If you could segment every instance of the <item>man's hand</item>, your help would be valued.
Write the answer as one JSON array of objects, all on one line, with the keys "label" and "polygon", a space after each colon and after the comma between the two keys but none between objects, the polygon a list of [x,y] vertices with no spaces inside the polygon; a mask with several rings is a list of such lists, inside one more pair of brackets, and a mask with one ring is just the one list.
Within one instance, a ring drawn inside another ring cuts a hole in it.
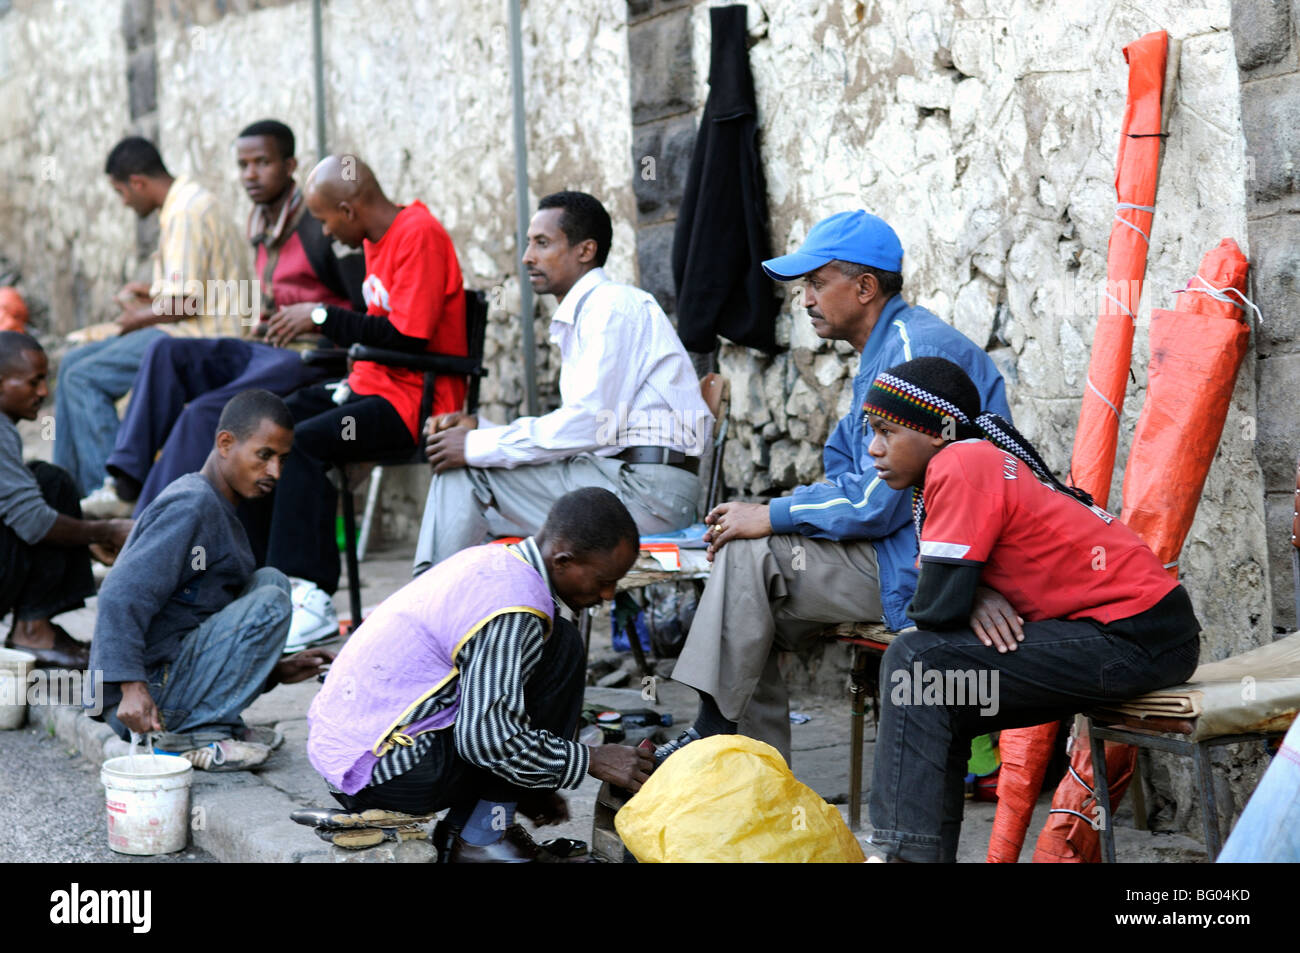
[{"label": "man's hand", "polygon": [[768,506],[761,504],[729,502],[718,505],[707,514],[704,521],[711,528],[704,534],[704,541],[709,544],[706,556],[709,561],[713,560],[716,553],[723,545],[735,539],[755,539],[770,536],[772,531]]},{"label": "man's hand", "polygon": [[134,525],[134,519],[113,519],[104,521],[107,525],[107,538],[102,544],[115,552],[120,551],[124,545]]},{"label": "man's hand", "polygon": [[121,683],[123,697],[117,708],[116,715],[119,721],[131,731],[141,735],[164,730],[165,725],[144,681]]},{"label": "man's hand", "polygon": [[447,470],[466,467],[465,447],[466,437],[470,428],[462,426],[453,426],[452,428],[433,433],[426,439],[426,455],[435,473],[441,473]]},{"label": "man's hand", "polygon": [[596,778],[633,792],[638,791],[654,769],[653,757],[650,750],[615,744],[606,744],[591,748],[589,774]]},{"label": "man's hand", "polygon": [[301,302],[281,308],[274,312],[266,323],[265,334],[267,341],[274,346],[283,347],[299,336],[317,331],[319,327],[311,320],[311,312],[321,304],[309,302]]},{"label": "man's hand", "polygon": [[160,321],[159,316],[154,314],[151,304],[145,306],[124,308],[122,312],[116,320],[120,333],[124,335],[143,328],[155,325]]},{"label": "man's hand", "polygon": [[142,300],[149,300],[151,287],[147,282],[134,281],[128,283],[121,288],[115,296],[115,300],[125,307],[131,306]]},{"label": "man's hand", "polygon": [[526,797],[520,799],[516,809],[537,826],[546,826],[567,822],[570,818],[567,802],[557,791],[538,790]]},{"label": "man's hand", "polygon": [[994,647],[1001,653],[1017,650],[1018,642],[1023,640],[1023,618],[1016,613],[1014,608],[1006,598],[996,591],[980,585],[976,588],[970,623],[971,628],[984,645]]},{"label": "man's hand", "polygon": [[453,412],[432,416],[428,419],[425,430],[426,436],[438,433],[442,431],[457,427],[472,429],[478,428],[478,421],[476,415],[457,412]]},{"label": "man's hand", "polygon": [[323,667],[331,663],[335,657],[335,653],[325,649],[315,648],[301,651],[280,660],[273,669],[269,681],[269,686],[280,684],[293,684],[315,677],[321,672]]}]

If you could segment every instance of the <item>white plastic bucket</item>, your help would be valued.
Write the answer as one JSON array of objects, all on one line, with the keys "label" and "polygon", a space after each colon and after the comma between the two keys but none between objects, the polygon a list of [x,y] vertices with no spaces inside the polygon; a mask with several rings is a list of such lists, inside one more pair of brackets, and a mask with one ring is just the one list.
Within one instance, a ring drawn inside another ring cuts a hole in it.
[{"label": "white plastic bucket", "polygon": [[189,761],[179,756],[140,754],[109,759],[102,763],[101,780],[106,790],[108,846],[115,852],[134,855],[153,855],[174,852],[186,847],[189,827],[189,795],[193,769]]},{"label": "white plastic bucket", "polygon": [[0,648],[0,730],[11,730],[21,728],[25,724],[27,711],[27,682],[30,671],[35,667],[36,657],[29,653],[12,649]]}]

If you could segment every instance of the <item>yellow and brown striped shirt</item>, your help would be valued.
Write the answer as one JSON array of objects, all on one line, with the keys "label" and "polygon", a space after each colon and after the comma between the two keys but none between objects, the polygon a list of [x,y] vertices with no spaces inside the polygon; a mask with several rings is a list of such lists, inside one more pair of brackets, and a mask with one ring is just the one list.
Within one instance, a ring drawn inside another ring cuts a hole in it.
[{"label": "yellow and brown striped shirt", "polygon": [[183,299],[184,315],[179,320],[157,324],[158,328],[174,336],[197,337],[246,337],[253,326],[260,299],[253,281],[248,243],[224,211],[216,196],[186,175],[176,176],[161,207],[159,248],[155,256],[151,294],[160,307],[169,307],[177,299]]}]

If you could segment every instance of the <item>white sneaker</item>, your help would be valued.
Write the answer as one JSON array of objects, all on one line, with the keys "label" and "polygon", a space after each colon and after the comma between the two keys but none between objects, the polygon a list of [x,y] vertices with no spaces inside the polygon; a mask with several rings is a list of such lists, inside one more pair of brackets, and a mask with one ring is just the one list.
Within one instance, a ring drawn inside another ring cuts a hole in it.
[{"label": "white sneaker", "polygon": [[246,770],[256,767],[266,762],[272,751],[267,745],[228,739],[199,748],[182,752],[180,756],[191,762],[196,770],[211,772],[222,772]]},{"label": "white sneaker", "polygon": [[135,504],[123,501],[117,496],[114,478],[106,476],[104,484],[92,492],[80,502],[83,518],[90,519],[111,519],[130,518]]},{"label": "white sneaker", "polygon": [[340,633],[340,625],[337,612],[329,595],[313,583],[297,578],[291,578],[293,611],[290,629],[283,654],[291,654],[316,644],[336,638]]}]

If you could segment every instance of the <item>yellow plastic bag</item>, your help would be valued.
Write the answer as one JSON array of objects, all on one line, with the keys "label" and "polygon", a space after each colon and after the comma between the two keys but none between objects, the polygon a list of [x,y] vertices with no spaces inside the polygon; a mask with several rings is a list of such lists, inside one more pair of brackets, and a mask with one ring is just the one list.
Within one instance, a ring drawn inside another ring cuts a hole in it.
[{"label": "yellow plastic bag", "polygon": [[838,811],[794,777],[778,751],[769,745],[737,734],[700,739],[675,752],[615,816],[615,826],[626,847],[641,862],[722,862],[814,863],[864,862],[863,850]]}]

